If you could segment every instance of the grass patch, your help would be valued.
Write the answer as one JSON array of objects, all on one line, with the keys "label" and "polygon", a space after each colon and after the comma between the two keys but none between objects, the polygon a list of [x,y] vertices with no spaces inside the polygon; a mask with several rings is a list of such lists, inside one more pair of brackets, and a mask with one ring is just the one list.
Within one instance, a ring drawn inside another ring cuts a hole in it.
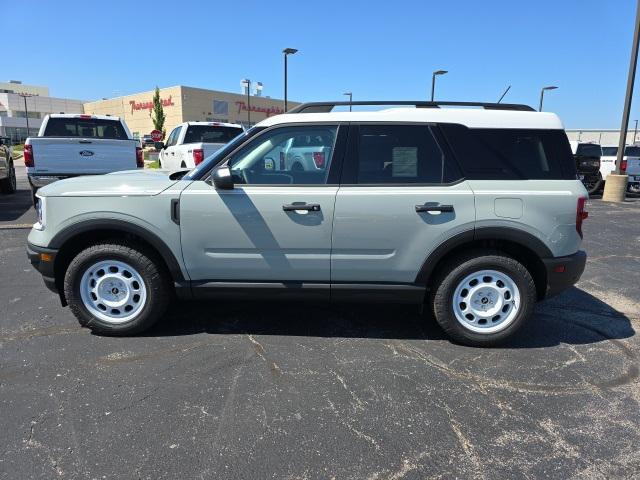
[{"label": "grass patch", "polygon": [[146,168],[157,169],[161,168],[160,167],[159,161],[157,160],[150,163],[146,164]]}]

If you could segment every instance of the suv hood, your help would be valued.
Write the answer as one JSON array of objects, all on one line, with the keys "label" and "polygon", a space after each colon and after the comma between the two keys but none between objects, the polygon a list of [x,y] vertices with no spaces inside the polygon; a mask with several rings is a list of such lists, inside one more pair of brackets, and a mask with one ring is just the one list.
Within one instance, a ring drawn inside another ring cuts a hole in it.
[{"label": "suv hood", "polygon": [[167,170],[152,169],[115,172],[104,175],[95,175],[74,177],[54,182],[38,190],[38,194],[45,196],[84,196],[89,197],[102,196],[148,196],[157,195],[177,182],[182,176],[179,172]]}]

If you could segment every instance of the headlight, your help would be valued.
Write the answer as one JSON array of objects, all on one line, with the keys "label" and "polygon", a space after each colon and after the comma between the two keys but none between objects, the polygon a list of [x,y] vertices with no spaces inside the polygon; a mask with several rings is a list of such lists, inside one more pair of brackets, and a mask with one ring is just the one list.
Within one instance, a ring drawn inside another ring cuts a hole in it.
[{"label": "headlight", "polygon": [[37,230],[44,230],[45,226],[46,214],[46,202],[45,198],[38,195],[36,195],[37,201],[36,205],[37,219],[37,223],[33,224],[33,228]]}]

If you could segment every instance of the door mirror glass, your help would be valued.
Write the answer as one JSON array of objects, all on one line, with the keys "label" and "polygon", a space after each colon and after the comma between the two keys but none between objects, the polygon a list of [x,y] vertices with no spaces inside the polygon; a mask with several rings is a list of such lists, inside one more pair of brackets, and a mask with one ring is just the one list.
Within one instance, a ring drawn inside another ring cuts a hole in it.
[{"label": "door mirror glass", "polygon": [[160,150],[165,148],[165,146],[163,142],[154,142],[154,145],[155,149]]},{"label": "door mirror glass", "polygon": [[230,169],[227,167],[221,167],[214,170],[212,174],[213,184],[216,189],[225,190],[230,190],[234,188],[234,183]]}]

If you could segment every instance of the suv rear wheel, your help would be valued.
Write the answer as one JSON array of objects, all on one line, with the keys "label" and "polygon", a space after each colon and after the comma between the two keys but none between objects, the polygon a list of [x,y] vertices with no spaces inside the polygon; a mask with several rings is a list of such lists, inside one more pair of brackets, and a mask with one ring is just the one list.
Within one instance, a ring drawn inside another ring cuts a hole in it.
[{"label": "suv rear wheel", "polygon": [[71,262],[66,272],[64,280],[64,291],[68,304],[81,325],[89,328],[96,333],[115,335],[129,335],[138,333],[151,327],[164,313],[169,303],[170,293],[167,276],[154,254],[141,246],[125,244],[116,240],[109,242],[101,243],[81,251]]},{"label": "suv rear wheel", "polygon": [[5,194],[11,194],[16,192],[17,188],[15,169],[14,165],[11,160],[8,164],[7,173],[7,177],[0,181],[0,191]]},{"label": "suv rear wheel", "polygon": [[475,251],[453,258],[444,266],[433,285],[432,296],[432,308],[436,320],[449,336],[459,343],[474,346],[490,346],[499,344],[515,333],[530,316],[536,301],[536,289],[531,274],[520,262],[498,251]]}]

